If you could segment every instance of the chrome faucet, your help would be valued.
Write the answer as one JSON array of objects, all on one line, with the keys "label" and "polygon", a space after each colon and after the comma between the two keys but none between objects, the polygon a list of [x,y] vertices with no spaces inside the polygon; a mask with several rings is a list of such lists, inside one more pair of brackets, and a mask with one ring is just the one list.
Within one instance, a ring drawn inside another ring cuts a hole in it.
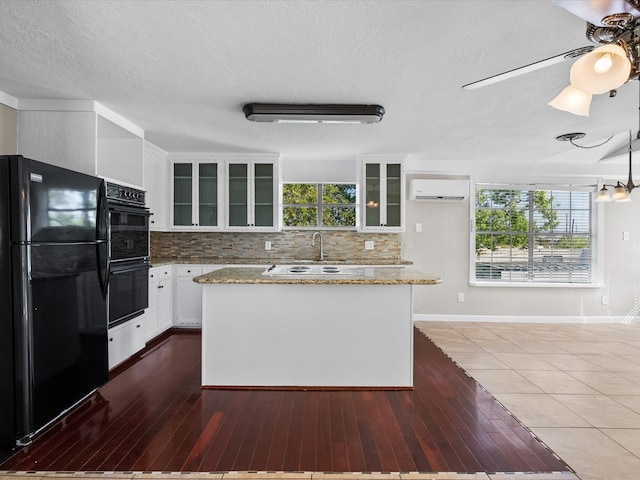
[{"label": "chrome faucet", "polygon": [[313,235],[312,240],[312,246],[315,246],[315,242],[316,236],[319,236],[320,240],[320,245],[319,260],[322,260],[321,261],[328,256],[328,254],[324,252],[323,245],[323,239],[321,233],[316,231]]}]

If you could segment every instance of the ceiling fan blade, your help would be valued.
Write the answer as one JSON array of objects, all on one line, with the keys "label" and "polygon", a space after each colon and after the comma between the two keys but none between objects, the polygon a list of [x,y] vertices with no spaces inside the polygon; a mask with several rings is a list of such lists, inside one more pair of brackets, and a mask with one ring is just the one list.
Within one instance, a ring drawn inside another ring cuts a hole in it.
[{"label": "ceiling fan blade", "polygon": [[498,74],[476,81],[463,85],[461,89],[469,90],[482,87],[496,83],[524,74],[559,63],[569,59],[576,58],[585,54],[593,50],[595,46],[585,46],[542,60]]},{"label": "ceiling fan blade", "polygon": [[[625,160],[628,158],[629,150],[629,143],[627,142],[617,149],[609,153],[600,159],[598,163],[604,163],[613,161],[618,160]],[[632,154],[640,151],[640,138],[635,138],[632,142]]]}]

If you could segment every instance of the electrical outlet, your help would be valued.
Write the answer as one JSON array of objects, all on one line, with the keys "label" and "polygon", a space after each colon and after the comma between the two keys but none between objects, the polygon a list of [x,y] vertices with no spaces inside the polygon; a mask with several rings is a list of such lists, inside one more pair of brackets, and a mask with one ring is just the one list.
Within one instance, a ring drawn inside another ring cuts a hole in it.
[{"label": "electrical outlet", "polygon": [[272,246],[271,241],[265,241],[265,250],[271,250]]},{"label": "electrical outlet", "polygon": [[630,232],[623,232],[623,236],[622,236],[623,241],[627,241],[630,240]]},{"label": "electrical outlet", "polygon": [[458,302],[464,302],[464,293],[460,292],[462,293],[458,293]]},{"label": "electrical outlet", "polygon": [[416,223],[415,230],[417,233],[421,233],[422,231],[422,223]]},{"label": "electrical outlet", "polygon": [[374,248],[374,241],[365,241],[365,250],[373,250]]},{"label": "electrical outlet", "polygon": [[607,295],[603,295],[601,298],[601,304],[604,305],[608,305],[609,303],[609,297]]}]

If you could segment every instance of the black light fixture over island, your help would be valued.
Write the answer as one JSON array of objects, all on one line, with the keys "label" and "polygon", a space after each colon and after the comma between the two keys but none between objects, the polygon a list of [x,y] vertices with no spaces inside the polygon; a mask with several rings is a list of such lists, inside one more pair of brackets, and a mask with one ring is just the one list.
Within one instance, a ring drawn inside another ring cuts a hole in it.
[{"label": "black light fixture over island", "polygon": [[243,111],[247,120],[259,122],[288,123],[331,123],[364,124],[377,123],[381,121],[385,112],[384,108],[379,105],[349,104],[285,104],[263,103],[249,103],[244,105]]}]

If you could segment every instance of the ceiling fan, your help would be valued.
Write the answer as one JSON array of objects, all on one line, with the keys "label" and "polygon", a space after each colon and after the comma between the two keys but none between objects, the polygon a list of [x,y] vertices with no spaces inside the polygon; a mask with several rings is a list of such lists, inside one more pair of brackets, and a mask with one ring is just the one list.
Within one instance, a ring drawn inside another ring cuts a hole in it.
[{"label": "ceiling fan", "polygon": [[[587,22],[586,38],[595,44],[604,45],[620,46],[631,65],[631,70],[628,77],[623,83],[640,75],[640,0],[602,0],[596,1],[574,0],[551,0],[557,5],[583,19]],[[479,88],[499,82],[571,59],[580,57],[593,51],[597,46],[590,45],[571,50],[562,54],[538,61],[479,80],[463,85],[463,89],[467,90]]]}]

